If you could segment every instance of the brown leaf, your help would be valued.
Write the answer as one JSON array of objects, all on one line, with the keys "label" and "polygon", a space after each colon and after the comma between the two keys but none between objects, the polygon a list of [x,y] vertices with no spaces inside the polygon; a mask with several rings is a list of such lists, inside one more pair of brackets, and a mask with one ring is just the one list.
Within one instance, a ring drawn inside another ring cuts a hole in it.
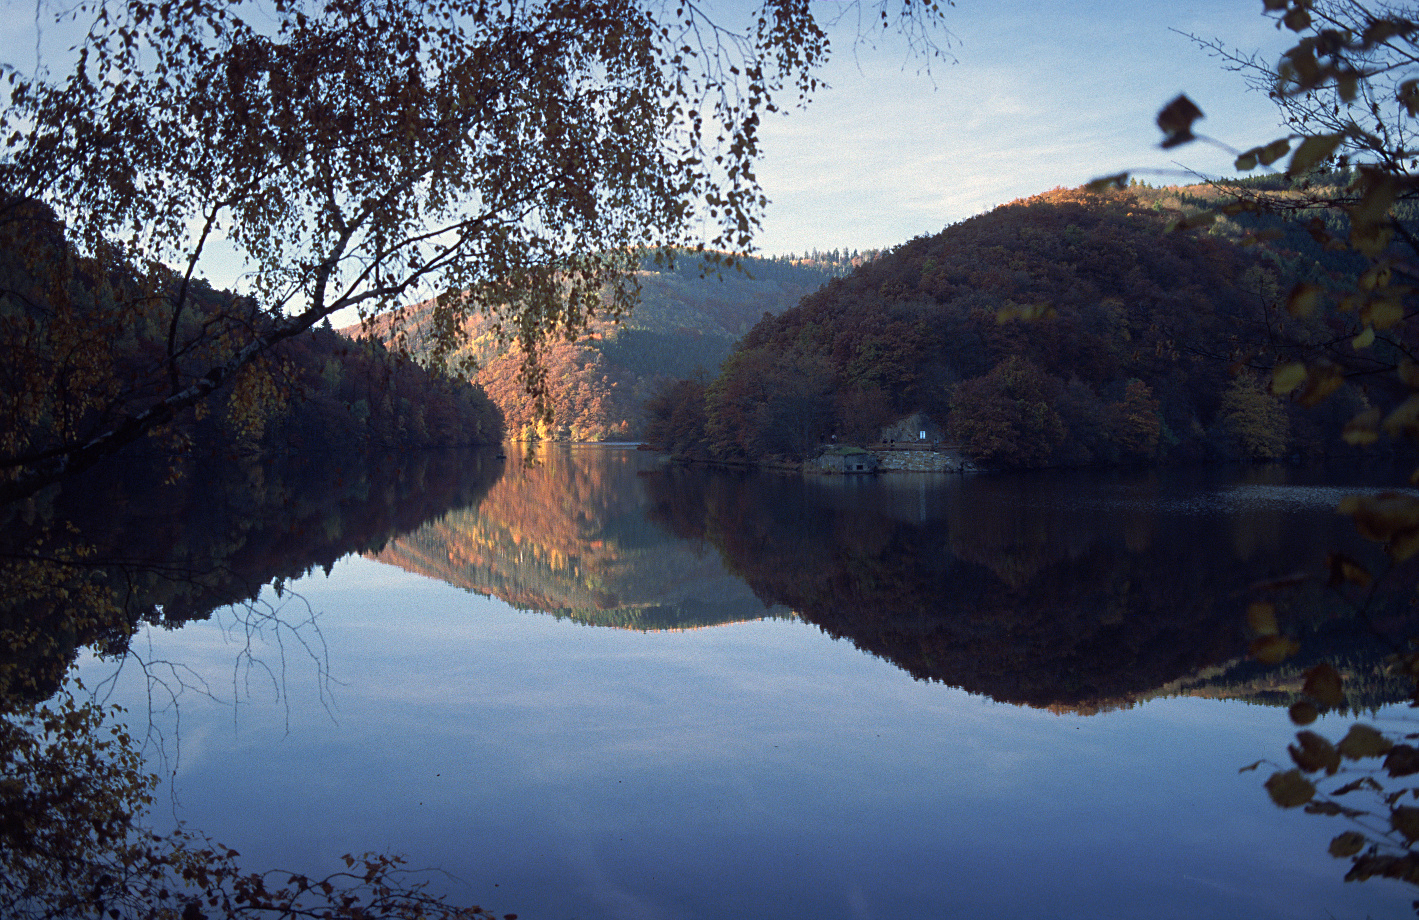
[{"label": "brown leaf", "polygon": [[1331,553],[1326,560],[1330,575],[1329,580],[1329,587],[1337,587],[1342,584],[1349,583],[1365,588],[1371,583],[1371,576],[1367,569],[1355,560],[1341,553]]},{"label": "brown leaf", "polygon": [[1319,717],[1319,711],[1315,705],[1307,701],[1300,701],[1289,707],[1288,714],[1294,725],[1310,725]]},{"label": "brown leaf", "polygon": [[1308,773],[1324,770],[1328,775],[1332,775],[1338,771],[1341,760],[1339,752],[1327,739],[1311,731],[1302,731],[1297,734],[1298,744],[1289,745],[1288,750],[1293,760],[1300,769]]},{"label": "brown leaf", "polygon": [[[1357,496],[1348,496],[1337,505],[1338,512],[1351,516],[1360,535],[1376,542],[1387,542],[1396,534],[1419,526],[1419,498],[1396,492],[1385,492],[1377,495]],[[1419,396],[1410,398],[1419,401]]]},{"label": "brown leaf", "polygon": [[1412,775],[1419,772],[1419,748],[1405,744],[1398,744],[1391,748],[1384,762],[1384,766],[1390,777],[1396,777]]},{"label": "brown leaf", "polygon": [[1336,708],[1344,705],[1345,701],[1341,676],[1335,668],[1327,663],[1321,663],[1305,672],[1305,679],[1302,691],[1322,706],[1328,708]]},{"label": "brown leaf", "polygon": [[1407,842],[1412,843],[1419,839],[1419,808],[1412,806],[1398,806],[1391,811],[1391,826],[1397,831],[1404,836]]},{"label": "brown leaf", "polygon": [[1158,114],[1157,123],[1165,136],[1161,146],[1166,149],[1186,143],[1195,139],[1192,129],[1193,123],[1204,116],[1202,111],[1185,95],[1179,95],[1167,104]]},{"label": "brown leaf", "polygon": [[1392,743],[1373,727],[1357,723],[1352,725],[1347,734],[1337,746],[1339,753],[1348,759],[1355,760],[1371,757],[1378,757],[1387,753],[1393,747]]},{"label": "brown leaf", "polygon": [[1303,318],[1314,314],[1321,301],[1323,290],[1318,284],[1303,282],[1294,286],[1290,292],[1287,299],[1286,308],[1291,315],[1298,318]]},{"label": "brown leaf", "polygon": [[1359,852],[1365,846],[1365,839],[1363,835],[1354,831],[1347,831],[1332,839],[1328,849],[1329,853],[1336,858],[1347,858]]},{"label": "brown leaf", "polygon": [[1314,797],[1316,790],[1314,784],[1297,769],[1275,773],[1264,784],[1274,803],[1283,808],[1292,808],[1306,804]]}]

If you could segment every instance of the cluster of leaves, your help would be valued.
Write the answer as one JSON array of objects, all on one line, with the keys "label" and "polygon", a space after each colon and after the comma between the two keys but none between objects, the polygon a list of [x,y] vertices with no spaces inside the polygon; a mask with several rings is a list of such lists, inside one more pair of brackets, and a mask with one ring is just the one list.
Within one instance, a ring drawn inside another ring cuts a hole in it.
[{"label": "cluster of leaves", "polygon": [[[1419,115],[1419,17],[1408,7],[1346,0],[1266,0],[1266,12],[1298,39],[1275,63],[1229,50],[1218,42],[1203,42],[1277,102],[1291,131],[1237,154],[1237,170],[1274,169],[1273,182],[1238,185],[1214,207],[1179,224],[1185,228],[1247,218],[1285,218],[1306,230],[1319,248],[1343,254],[1353,269],[1324,278],[1297,278],[1280,300],[1288,320],[1318,324],[1329,336],[1306,338],[1274,333],[1256,346],[1273,357],[1268,390],[1301,405],[1320,405],[1340,401],[1360,387],[1389,390],[1391,399],[1351,413],[1341,436],[1352,445],[1372,445],[1384,435],[1402,441],[1419,437],[1419,379],[1415,257],[1419,250],[1412,214],[1419,192],[1412,120]],[[1358,723],[1336,744],[1307,728],[1289,749],[1296,768],[1276,771],[1266,785],[1277,805],[1354,819],[1358,827],[1333,839],[1330,853],[1351,860],[1350,880],[1382,875],[1419,884],[1419,810],[1406,803],[1419,791],[1408,778],[1419,772],[1414,736],[1395,737]],[[1414,681],[1415,700],[1419,702],[1419,656],[1412,639],[1414,559],[1419,553],[1419,499],[1410,492],[1390,492],[1344,500],[1338,510],[1351,519],[1360,535],[1385,551],[1386,567],[1378,570],[1333,551],[1319,580],[1350,602],[1371,631],[1391,642],[1393,672]],[[1346,692],[1338,672],[1321,664],[1306,673],[1306,696],[1290,710],[1294,723],[1309,726],[1321,711],[1343,706]],[[1257,658],[1281,662],[1300,649],[1295,637],[1282,629],[1272,599],[1255,602],[1249,612]],[[1203,113],[1183,96],[1164,108],[1158,119],[1169,147],[1197,139],[1193,126]],[[1387,588],[1408,599],[1399,622],[1380,623],[1376,603]],[[1342,773],[1362,775],[1324,794],[1310,776]],[[1258,586],[1270,599],[1311,578],[1300,575]],[[1352,807],[1358,792],[1374,797],[1367,808]]]},{"label": "cluster of leaves", "polygon": [[803,457],[835,434],[839,442],[874,443],[885,426],[918,411],[946,426],[949,438],[976,461],[1001,466],[1077,465],[1245,457],[1272,459],[1296,451],[1336,450],[1342,425],[1356,409],[1394,403],[1390,393],[1356,393],[1323,408],[1288,405],[1264,384],[1277,356],[1258,352],[1256,344],[1278,327],[1306,342],[1334,336],[1317,318],[1279,320],[1272,294],[1286,276],[1324,277],[1344,269],[1290,250],[1285,238],[1265,247],[1240,245],[1240,227],[1203,237],[1163,232],[1169,225],[1196,213],[1207,189],[1131,188],[1120,191],[1059,190],[999,208],[893,250],[751,330],[706,392],[705,429],[691,453],[723,460],[762,460],[768,456]]},{"label": "cluster of leaves", "polygon": [[15,920],[133,918],[137,920],[207,920],[211,918],[286,918],[304,916],[340,920],[380,917],[408,920],[496,920],[495,915],[475,906],[454,906],[429,891],[427,881],[406,869],[401,858],[383,854],[345,855],[346,869],[317,879],[280,871],[252,872],[239,866],[237,852],[181,829],[161,836],[145,827],[157,778],[146,772],[138,743],[119,723],[124,714],[82,698],[83,687],[77,684],[50,703],[26,707],[0,703],[0,894],[0,912]]},{"label": "cluster of leaves", "polygon": [[[1352,860],[1346,881],[1383,877],[1419,884],[1419,854],[1413,850],[1419,842],[1419,807],[1404,803],[1413,800],[1411,788],[1388,788],[1389,781],[1419,775],[1419,734],[1410,734],[1398,741],[1365,723],[1353,723],[1337,743],[1310,729],[1300,730],[1288,751],[1295,766],[1289,769],[1277,768],[1264,785],[1272,800],[1282,808],[1302,807],[1310,814],[1347,817],[1360,829],[1345,831],[1333,838],[1328,848],[1331,855]],[[1346,703],[1340,673],[1324,662],[1305,672],[1304,699],[1292,705],[1291,716],[1299,724],[1310,724],[1323,709],[1343,709]],[[1337,785],[1326,793],[1317,784],[1338,778]],[[1243,773],[1258,768],[1262,761],[1242,768]]]}]

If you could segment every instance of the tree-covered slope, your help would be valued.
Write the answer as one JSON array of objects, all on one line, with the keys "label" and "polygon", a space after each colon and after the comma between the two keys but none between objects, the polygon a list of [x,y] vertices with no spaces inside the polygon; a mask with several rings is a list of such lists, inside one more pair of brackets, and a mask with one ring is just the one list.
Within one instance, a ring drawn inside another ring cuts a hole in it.
[{"label": "tree-covered slope", "polygon": [[[450,357],[453,364],[467,358],[478,368],[474,377],[505,414],[510,435],[579,440],[624,439],[641,435],[643,403],[670,380],[701,374],[713,376],[736,342],[766,314],[782,312],[835,276],[841,276],[872,255],[836,252],[768,259],[740,258],[737,268],[714,270],[690,254],[680,254],[670,267],[646,259],[637,275],[641,295],[635,308],[616,322],[596,319],[578,340],[546,342],[541,352],[553,422],[541,422],[521,374],[523,354],[515,345],[502,344],[489,317],[477,317],[465,327],[465,344]],[[427,354],[425,331],[431,320],[431,303],[408,307],[403,316],[407,350],[417,358]],[[388,337],[390,325],[376,327],[376,334]]]},{"label": "tree-covered slope", "polygon": [[1285,343],[1312,343],[1332,334],[1321,322],[1288,316],[1284,297],[1290,283],[1340,270],[1283,245],[1241,245],[1242,227],[1232,224],[1204,232],[1168,230],[1197,204],[1183,201],[1183,190],[1135,188],[1111,193],[1059,190],[1004,206],[903,245],[826,286],[794,308],[756,324],[704,393],[703,432],[689,433],[674,424],[675,400],[654,404],[649,439],[681,452],[734,460],[810,457],[830,437],[861,444],[878,440],[883,427],[914,412],[926,413],[970,456],[988,465],[1029,466],[1232,456],[1272,458],[1337,439],[1338,426],[1363,406],[1363,394],[1331,399],[1320,413],[1298,412],[1268,392],[1266,375]]}]

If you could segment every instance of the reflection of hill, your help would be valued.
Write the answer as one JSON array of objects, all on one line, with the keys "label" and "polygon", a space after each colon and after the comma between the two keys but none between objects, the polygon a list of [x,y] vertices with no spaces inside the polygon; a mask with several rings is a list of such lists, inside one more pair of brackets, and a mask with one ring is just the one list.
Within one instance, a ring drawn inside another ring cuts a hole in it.
[{"label": "reflection of hill", "polygon": [[[937,680],[1007,702],[1078,709],[1123,705],[1173,684],[1203,693],[1199,675],[1244,656],[1248,639],[1242,615],[1248,585],[1323,559],[1325,550],[1354,542],[1343,531],[1343,520],[1321,505],[1305,518],[1292,511],[1253,506],[1244,515],[1227,506],[1221,482],[1180,485],[1180,474],[1144,475],[1110,481],[1070,474],[940,480],[929,490],[925,479],[893,478],[857,484],[671,469],[647,479],[657,518],[679,535],[709,540],[764,601],[791,606],[798,615],[925,680]],[[1319,630],[1331,612],[1319,591],[1294,598],[1291,624]],[[1341,650],[1348,630],[1307,640],[1307,648]],[[1228,671],[1237,690],[1244,668]]]},{"label": "reflection of hill", "polygon": [[648,629],[684,628],[764,617],[769,611],[740,581],[725,574],[718,554],[706,546],[670,539],[645,518],[638,472],[647,455],[633,450],[579,449],[551,445],[529,464],[513,463],[479,507],[454,512],[391,543],[373,558],[482,594],[495,596],[519,608],[544,611],[598,625]]},{"label": "reflection of hill", "polygon": [[167,483],[168,466],[137,463],[105,467],[21,506],[6,509],[0,563],[7,590],[0,597],[0,672],[38,673],[41,687],[57,678],[81,644],[120,650],[139,620],[174,627],[226,605],[253,600],[264,585],[298,577],[319,566],[327,569],[345,554],[373,549],[447,509],[477,503],[503,464],[485,450],[407,452],[397,455],[339,452],[259,457],[248,462],[198,457]]}]

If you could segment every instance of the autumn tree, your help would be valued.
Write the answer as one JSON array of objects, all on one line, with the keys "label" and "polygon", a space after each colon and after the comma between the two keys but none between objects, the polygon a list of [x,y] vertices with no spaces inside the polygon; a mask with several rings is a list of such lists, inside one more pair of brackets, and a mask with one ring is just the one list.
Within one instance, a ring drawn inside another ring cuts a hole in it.
[{"label": "autumn tree", "polygon": [[[433,361],[449,355],[467,317],[480,310],[495,315],[501,335],[522,345],[527,386],[542,388],[537,345],[551,336],[574,336],[596,315],[616,316],[634,300],[633,250],[671,245],[739,251],[749,247],[765,201],[754,174],[761,118],[811,94],[829,50],[827,32],[806,0],[766,0],[741,27],[711,18],[697,5],[664,6],[632,0],[431,0],[176,2],[83,0],[54,14],[89,25],[70,70],[26,72],[6,63],[0,219],[9,223],[37,201],[57,211],[81,257],[96,259],[83,278],[133,271],[138,284],[117,315],[157,326],[161,345],[135,398],[105,402],[100,423],[76,436],[17,444],[0,457],[0,499],[28,494],[167,424],[177,413],[201,403],[276,342],[302,334],[338,310],[373,317],[416,295],[435,298]],[[219,317],[193,322],[193,291],[219,239],[246,261],[247,296]],[[938,5],[883,2],[874,13],[918,48],[933,49]],[[91,342],[116,335],[121,324],[93,327]]]},{"label": "autumn tree", "polygon": [[1110,427],[1121,454],[1129,459],[1150,459],[1156,454],[1159,444],[1161,429],[1158,401],[1153,397],[1151,389],[1143,381],[1135,379],[1128,382],[1123,399],[1111,407],[1109,414]]},{"label": "autumn tree", "polygon": [[987,463],[1005,466],[1036,467],[1045,465],[1067,436],[1066,428],[1052,406],[1054,389],[1047,375],[1025,357],[1012,356],[996,366],[989,374],[958,384],[952,396],[949,434],[969,455]]},{"label": "autumn tree", "polygon": [[1235,378],[1222,397],[1221,414],[1224,425],[1233,439],[1241,455],[1254,460],[1277,460],[1286,454],[1288,443],[1288,421],[1284,404],[1266,389],[1263,383],[1247,373]]}]

